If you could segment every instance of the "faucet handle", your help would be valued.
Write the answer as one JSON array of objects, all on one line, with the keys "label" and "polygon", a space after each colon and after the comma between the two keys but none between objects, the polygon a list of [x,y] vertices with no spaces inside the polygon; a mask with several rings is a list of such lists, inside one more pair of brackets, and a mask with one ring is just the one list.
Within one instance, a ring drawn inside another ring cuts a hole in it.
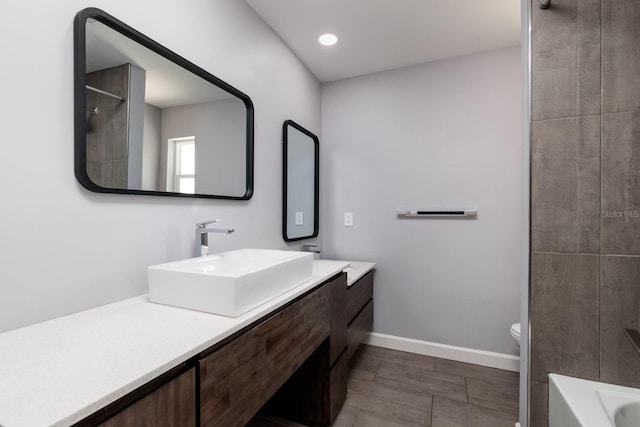
[{"label": "faucet handle", "polygon": [[202,222],[200,222],[195,224],[197,228],[204,228],[208,225],[212,223],[221,222],[221,220],[217,219],[216,219],[208,221]]}]

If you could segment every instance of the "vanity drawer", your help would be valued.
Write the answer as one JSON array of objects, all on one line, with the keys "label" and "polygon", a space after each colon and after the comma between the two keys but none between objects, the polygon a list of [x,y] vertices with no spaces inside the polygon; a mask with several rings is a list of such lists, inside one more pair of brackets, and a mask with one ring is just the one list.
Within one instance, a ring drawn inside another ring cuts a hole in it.
[{"label": "vanity drawer", "polygon": [[347,390],[347,368],[348,356],[346,350],[340,356],[331,370],[324,372],[323,385],[324,394],[323,398],[324,406],[323,422],[329,425],[333,424],[346,398]]},{"label": "vanity drawer", "polygon": [[196,426],[196,381],[195,368],[192,368],[139,400],[99,425],[101,427],[108,427],[175,426]]},{"label": "vanity drawer", "polygon": [[370,299],[369,301],[363,309],[350,324],[347,330],[347,355],[349,361],[352,358],[365,335],[372,330],[373,320],[373,299]]},{"label": "vanity drawer", "polygon": [[329,335],[330,326],[329,321],[331,287],[325,285],[252,328],[214,352],[200,360],[200,378],[201,426],[241,426],[247,423],[270,398],[320,345]]},{"label": "vanity drawer", "polygon": [[350,323],[365,305],[373,295],[373,277],[374,271],[372,270],[349,287],[347,291],[346,308],[347,316],[347,323]]}]

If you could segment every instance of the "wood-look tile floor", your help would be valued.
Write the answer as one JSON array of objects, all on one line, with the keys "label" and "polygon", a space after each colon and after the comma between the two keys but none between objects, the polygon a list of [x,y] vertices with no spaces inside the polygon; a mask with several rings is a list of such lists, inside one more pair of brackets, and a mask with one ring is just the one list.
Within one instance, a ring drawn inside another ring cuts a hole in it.
[{"label": "wood-look tile floor", "polygon": [[[362,345],[349,365],[349,373],[347,397],[333,427],[375,427],[414,426],[443,427],[513,427],[518,419],[518,373],[371,346]],[[298,424],[264,419],[264,426],[301,426]]]}]

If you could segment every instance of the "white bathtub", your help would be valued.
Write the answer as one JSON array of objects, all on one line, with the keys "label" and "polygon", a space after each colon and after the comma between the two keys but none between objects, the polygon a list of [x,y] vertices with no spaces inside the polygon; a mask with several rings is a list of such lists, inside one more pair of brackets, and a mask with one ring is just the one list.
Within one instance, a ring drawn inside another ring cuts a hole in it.
[{"label": "white bathtub", "polygon": [[633,388],[586,380],[555,374],[549,374],[549,427],[640,427],[640,389]]}]

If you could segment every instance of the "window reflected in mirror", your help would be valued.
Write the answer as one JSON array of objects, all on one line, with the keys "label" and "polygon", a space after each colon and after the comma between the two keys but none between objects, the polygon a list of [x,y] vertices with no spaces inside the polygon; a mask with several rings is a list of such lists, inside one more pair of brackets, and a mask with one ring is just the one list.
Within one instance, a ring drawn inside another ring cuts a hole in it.
[{"label": "window reflected in mirror", "polygon": [[196,174],[195,167],[195,137],[187,137],[183,138],[169,139],[170,148],[173,152],[175,160],[173,164],[175,171],[173,174],[173,187],[168,191],[175,191],[180,193],[191,194],[195,193],[195,178]]}]

